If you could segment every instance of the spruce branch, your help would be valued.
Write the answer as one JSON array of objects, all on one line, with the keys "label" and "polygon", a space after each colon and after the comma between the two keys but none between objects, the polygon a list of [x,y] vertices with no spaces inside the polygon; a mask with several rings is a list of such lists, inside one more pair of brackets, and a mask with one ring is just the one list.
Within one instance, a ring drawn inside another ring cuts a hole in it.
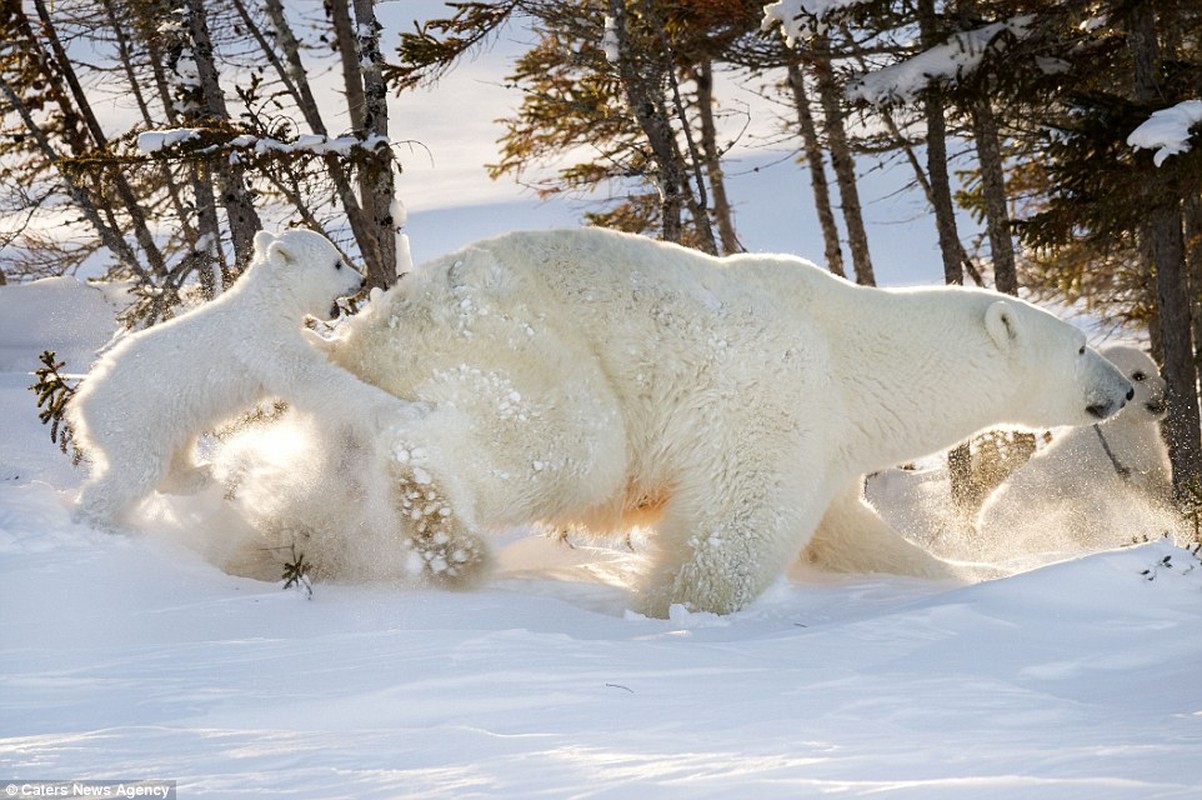
[{"label": "spruce branch", "polygon": [[66,363],[58,360],[55,351],[45,350],[39,358],[42,365],[34,373],[38,380],[28,388],[37,394],[40,421],[50,426],[50,440],[57,444],[62,452],[71,456],[72,463],[77,465],[83,453],[75,446],[73,432],[70,425],[63,416],[68,404],[78,388],[78,382],[73,387],[60,371]]}]

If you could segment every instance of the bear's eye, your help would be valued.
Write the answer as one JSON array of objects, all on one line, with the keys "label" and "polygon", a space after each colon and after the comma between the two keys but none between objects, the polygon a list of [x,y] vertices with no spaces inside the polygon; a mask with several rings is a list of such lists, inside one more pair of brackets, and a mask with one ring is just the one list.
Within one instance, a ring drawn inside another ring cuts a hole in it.
[{"label": "bear's eye", "polygon": [[337,270],[341,270],[343,266],[342,262],[343,261],[339,260],[335,262],[334,267]]},{"label": "bear's eye", "polygon": [[1146,380],[1147,376],[1143,371],[1137,371],[1131,376],[1134,381],[1139,382]]},{"label": "bear's eye", "polygon": [[1080,355],[1084,355],[1086,351],[1086,347],[1087,346],[1083,345],[1079,348],[1078,353]]}]

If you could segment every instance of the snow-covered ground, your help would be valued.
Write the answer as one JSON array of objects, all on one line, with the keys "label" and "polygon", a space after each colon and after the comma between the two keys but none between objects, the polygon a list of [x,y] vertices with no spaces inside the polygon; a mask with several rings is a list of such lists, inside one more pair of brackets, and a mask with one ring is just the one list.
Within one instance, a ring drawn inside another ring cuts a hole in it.
[{"label": "snow-covered ground", "polygon": [[748,610],[725,618],[683,612],[664,622],[629,613],[630,597],[616,577],[632,554],[582,548],[518,534],[501,542],[500,573],[483,590],[462,594],[386,586],[318,585],[311,601],[297,590],[228,575],[154,530],[131,536],[105,535],[71,523],[68,504],[81,476],[49,441],[27,387],[40,349],[55,348],[79,369],[110,331],[112,306],[100,293],[65,279],[0,288],[0,699],[0,783],[41,779],[165,779],[178,781],[180,798],[585,798],[815,797],[964,798],[1199,798],[1202,788],[1202,563],[1165,542],[1090,556],[979,585],[957,586],[886,576],[835,576],[801,572],[779,583]]}]

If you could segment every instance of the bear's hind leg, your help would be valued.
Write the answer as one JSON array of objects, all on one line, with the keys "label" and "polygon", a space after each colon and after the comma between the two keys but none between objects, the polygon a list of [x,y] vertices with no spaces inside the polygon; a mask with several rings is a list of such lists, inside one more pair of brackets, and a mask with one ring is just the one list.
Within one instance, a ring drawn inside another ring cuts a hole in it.
[{"label": "bear's hind leg", "polygon": [[471,588],[483,582],[490,570],[491,561],[487,546],[471,529],[453,505],[438,481],[425,469],[419,466],[394,464],[394,500],[407,545],[411,549],[407,570],[411,574],[433,583],[459,589]]},{"label": "bear's hind leg", "polygon": [[125,447],[105,448],[101,457],[97,452],[98,448],[94,444],[88,449],[100,463],[93,465],[93,473],[81,488],[79,498],[73,517],[77,521],[102,529],[111,530],[120,526],[129,512],[143,499],[152,493],[161,481],[165,472],[165,459],[154,454]]}]

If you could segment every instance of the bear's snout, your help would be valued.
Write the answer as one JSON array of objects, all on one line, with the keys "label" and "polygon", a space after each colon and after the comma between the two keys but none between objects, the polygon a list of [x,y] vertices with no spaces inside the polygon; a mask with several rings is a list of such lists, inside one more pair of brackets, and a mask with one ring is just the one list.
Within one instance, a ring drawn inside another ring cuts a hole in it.
[{"label": "bear's snout", "polygon": [[1088,414],[1099,420],[1104,420],[1116,414],[1126,406],[1127,402],[1131,400],[1134,396],[1134,388],[1128,388],[1124,398],[1117,400],[1107,400],[1106,402],[1096,403],[1087,406],[1086,410]]}]

